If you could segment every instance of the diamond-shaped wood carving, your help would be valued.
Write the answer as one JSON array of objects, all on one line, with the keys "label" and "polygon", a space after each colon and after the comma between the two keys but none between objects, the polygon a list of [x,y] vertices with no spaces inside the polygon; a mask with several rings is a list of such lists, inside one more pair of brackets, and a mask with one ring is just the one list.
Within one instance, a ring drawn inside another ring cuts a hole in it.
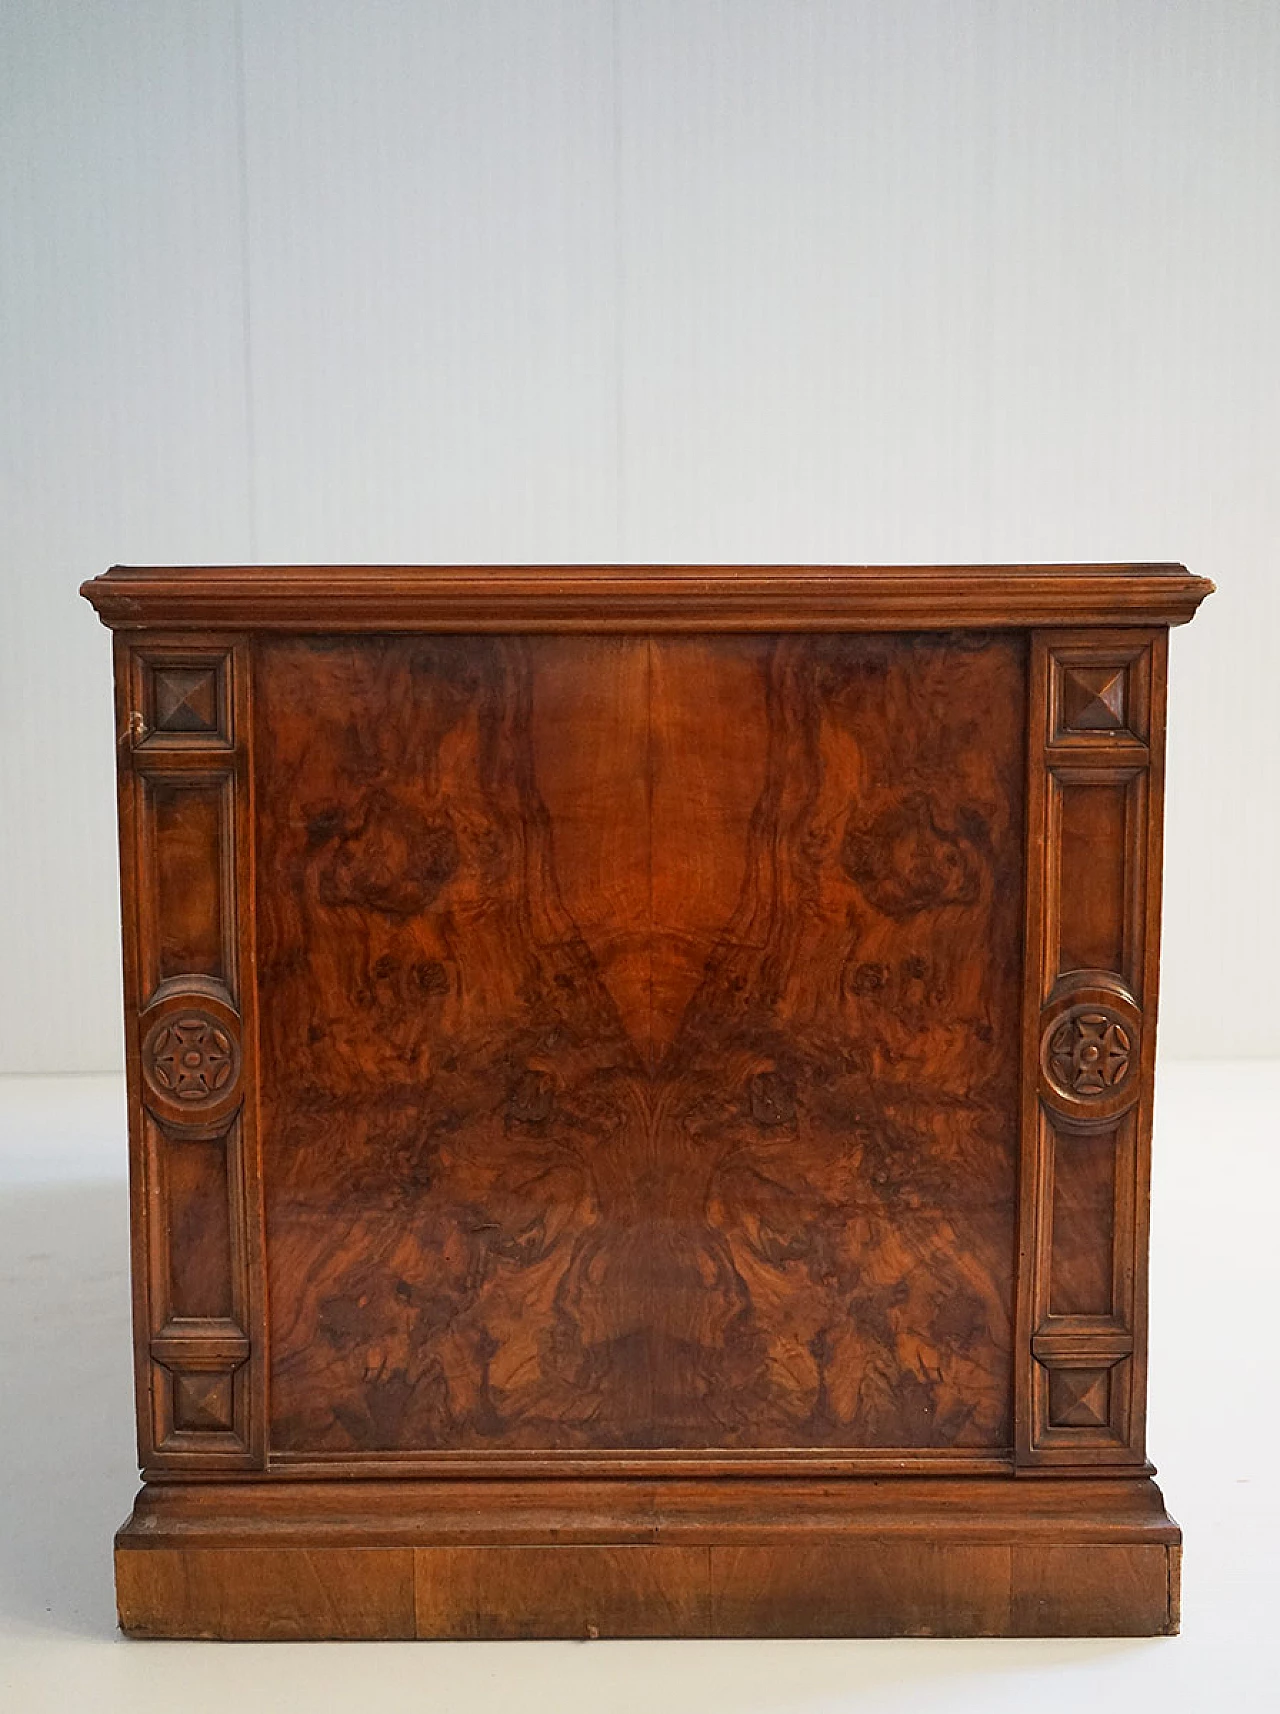
[{"label": "diamond-shaped wood carving", "polygon": [[218,732],[219,725],[218,670],[216,666],[196,667],[157,665],[153,670],[154,696],[154,722],[157,730],[169,732]]},{"label": "diamond-shaped wood carving", "polygon": [[225,1432],[233,1429],[233,1375],[225,1372],[176,1373],[173,1378],[172,1412],[174,1430],[181,1432]]},{"label": "diamond-shaped wood carving", "polygon": [[1077,665],[1063,664],[1061,680],[1061,726],[1065,731],[1106,731],[1123,729],[1126,724],[1126,699],[1128,668],[1124,665]]},{"label": "diamond-shaped wood carving", "polygon": [[1052,1368],[1049,1373],[1049,1423],[1051,1427],[1107,1428],[1110,1418],[1110,1368]]}]

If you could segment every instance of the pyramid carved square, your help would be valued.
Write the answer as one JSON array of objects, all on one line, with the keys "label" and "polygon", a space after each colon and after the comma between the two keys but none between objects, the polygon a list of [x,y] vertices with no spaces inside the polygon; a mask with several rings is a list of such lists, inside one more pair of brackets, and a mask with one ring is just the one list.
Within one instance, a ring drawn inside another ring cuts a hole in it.
[{"label": "pyramid carved square", "polygon": [[132,656],[130,732],[133,747],[180,750],[207,747],[225,750],[233,746],[233,655],[223,648],[172,648],[163,642],[141,645]]},{"label": "pyramid carved square", "polygon": [[1052,1428],[1107,1428],[1110,1420],[1110,1368],[1070,1368],[1052,1368],[1049,1377],[1049,1423]]},{"label": "pyramid carved square", "polygon": [[174,1430],[181,1432],[225,1432],[233,1429],[233,1376],[229,1373],[194,1372],[174,1374],[172,1411]]},{"label": "pyramid carved square", "polygon": [[219,726],[218,667],[198,667],[158,665],[154,669],[154,722],[158,730],[169,732],[218,732]]},{"label": "pyramid carved square", "polygon": [[1112,731],[1124,729],[1128,720],[1126,712],[1128,668],[1124,665],[1106,665],[1096,666],[1063,664],[1061,683],[1061,725],[1064,730],[1072,732]]}]

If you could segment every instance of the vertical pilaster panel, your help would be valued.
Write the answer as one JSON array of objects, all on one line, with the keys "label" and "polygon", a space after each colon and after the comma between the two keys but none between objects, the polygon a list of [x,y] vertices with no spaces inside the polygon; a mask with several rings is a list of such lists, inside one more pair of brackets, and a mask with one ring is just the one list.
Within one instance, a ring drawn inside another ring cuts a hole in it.
[{"label": "vertical pilaster panel", "polygon": [[234,638],[151,635],[117,638],[116,663],[134,1254],[134,1299],[139,1455],[143,1469],[260,1467],[265,1457],[264,1338],[260,1177],[257,1148],[251,851],[250,680],[248,645]]},{"label": "vertical pilaster panel", "polygon": [[1030,660],[1026,966],[1024,1008],[1016,1438],[1017,1463],[1025,1468],[1144,1464],[1147,1210],[1157,977],[1166,632],[1091,630],[1034,634]]}]

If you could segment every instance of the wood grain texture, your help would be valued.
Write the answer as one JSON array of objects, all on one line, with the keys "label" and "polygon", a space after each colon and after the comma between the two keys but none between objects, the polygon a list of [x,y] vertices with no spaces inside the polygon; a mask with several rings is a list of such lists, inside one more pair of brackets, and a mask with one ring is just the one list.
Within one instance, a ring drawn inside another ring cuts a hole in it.
[{"label": "wood grain texture", "polygon": [[158,1127],[151,1127],[154,1180],[163,1206],[159,1223],[167,1236],[168,1311],[163,1320],[232,1320],[236,1308],[231,1243],[232,1222],[229,1169],[234,1163],[234,1147],[228,1133],[218,1137],[184,1139],[179,1146],[169,1145]]},{"label": "wood grain texture", "polygon": [[889,631],[1025,627],[1058,624],[1176,624],[1188,621],[1213,585],[1176,564],[953,566],[323,566],[115,567],[80,590],[110,626],[202,625],[298,632],[540,632]]},{"label": "wood grain texture", "polygon": [[1024,653],[1019,638],[393,639],[262,642],[258,656],[258,932],[272,1341],[272,1446],[295,1454],[455,1449],[1000,1448],[1009,1442]]},{"label": "wood grain texture", "polygon": [[395,1549],[166,1549],[116,1553],[120,1629],[131,1637],[208,1640],[492,1640],[670,1638],[1151,1636],[1177,1633],[1175,1549],[1159,1546],[987,1547],[878,1543],[857,1547],[561,1547]]},{"label": "wood grain texture", "polygon": [[157,1546],[536,1546],[557,1542],[613,1546],[653,1543],[738,1546],[887,1539],[986,1544],[1175,1544],[1181,1538],[1153,1481],[1131,1475],[1069,1474],[1053,1482],[1011,1480],[1007,1473],[995,1477],[894,1475],[841,1477],[678,1476],[465,1478],[442,1481],[371,1479],[318,1480],[281,1471],[247,1478],[149,1483],[141,1491],[118,1541],[132,1551]]},{"label": "wood grain texture", "polygon": [[[1073,1481],[1052,1484],[908,1479],[885,1482],[720,1482],[312,1483],[168,1486],[145,1494],[116,1543],[121,1623],[133,1635],[275,1637],[386,1635],[442,1638],[807,1636],[1146,1635],[1176,1630],[1176,1531],[1150,1481]],[[337,1614],[333,1606],[337,1578],[350,1590]]]},{"label": "wood grain texture", "polygon": [[1115,1230],[1117,1139],[1115,1128],[1091,1132],[1057,1134],[1054,1140],[1052,1206],[1050,1220],[1049,1311],[1052,1316],[1111,1316],[1114,1300],[1113,1257]]},{"label": "wood grain texture", "polygon": [[229,986],[234,979],[226,948],[228,924],[222,884],[224,854],[230,831],[228,776],[209,778],[143,776],[142,817],[153,845],[155,862],[154,913],[147,986],[151,993],[165,980],[204,975]]},{"label": "wood grain texture", "polygon": [[1155,1019],[1158,983],[1166,632],[1097,629],[1039,633],[1032,638],[1029,683],[1027,918],[1023,1058],[1023,1147],[1016,1402],[1016,1456],[1021,1469],[1054,1472],[1087,1465],[1143,1465],[1145,1458],[1146,1265]]},{"label": "wood grain texture", "polygon": [[140,1464],[149,1470],[260,1468],[265,1460],[265,1332],[255,1097],[256,989],[241,976],[254,968],[250,675],[247,651],[231,637],[153,634],[140,643],[117,639],[116,700],[130,1145],[136,1396]]},{"label": "wood grain texture", "polygon": [[120,1626],[129,1636],[202,1640],[409,1640],[416,1635],[413,1586],[413,1554],[410,1550],[343,1548],[268,1549],[242,1548],[163,1549],[116,1554],[117,1611]]},{"label": "wood grain texture", "polygon": [[617,1546],[418,1549],[413,1555],[417,1633],[420,1637],[465,1640],[539,1637],[634,1638],[670,1636],[707,1637],[716,1635],[708,1547]]},{"label": "wood grain texture", "polygon": [[115,571],[87,592],[115,627],[140,1458],[146,1486],[116,1544],[121,1620],[132,1635],[226,1637],[1153,1634],[1177,1629],[1179,1534],[1152,1483],[1145,1450],[1146,1248],[1158,953],[1166,634],[1209,589],[1179,567],[1035,568],[320,568]]}]

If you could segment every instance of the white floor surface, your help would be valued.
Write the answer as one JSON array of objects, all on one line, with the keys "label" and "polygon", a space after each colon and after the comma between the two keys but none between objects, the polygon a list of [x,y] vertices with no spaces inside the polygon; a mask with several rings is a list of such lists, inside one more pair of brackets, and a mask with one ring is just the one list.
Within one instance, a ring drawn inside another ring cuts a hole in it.
[{"label": "white floor surface", "polygon": [[618,1642],[465,1644],[130,1644],[114,1631],[110,1542],[136,1487],[132,1448],[122,1085],[118,1078],[0,1079],[0,1709],[5,1714],[151,1714],[248,1714],[264,1709],[336,1710],[554,1714],[800,1714],[931,1709],[1103,1714],[1110,1710],[1280,1711],[1280,1554],[1280,1418],[1275,1301],[1280,1280],[1280,1062],[1164,1064],[1156,1122],[1149,1443],[1170,1508],[1185,1530],[1182,1636],[1152,1641]]}]

